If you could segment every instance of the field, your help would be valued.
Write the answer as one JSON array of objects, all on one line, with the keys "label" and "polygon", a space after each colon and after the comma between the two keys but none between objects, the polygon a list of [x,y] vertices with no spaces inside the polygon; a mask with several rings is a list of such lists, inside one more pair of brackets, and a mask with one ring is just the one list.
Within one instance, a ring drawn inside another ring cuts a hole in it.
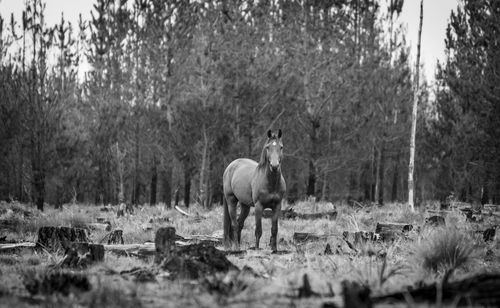
[{"label": "field", "polygon": [[[471,221],[458,209],[448,210],[444,216],[446,226],[429,226],[425,222],[430,213],[423,208],[412,214],[403,204],[391,204],[380,207],[351,207],[345,204],[319,203],[303,201],[293,207],[297,213],[315,213],[337,210],[337,219],[283,219],[279,221],[278,254],[272,254],[268,245],[270,234],[270,219],[263,220],[262,250],[249,249],[254,245],[254,220],[251,212],[243,231],[241,253],[227,255],[227,259],[240,269],[192,279],[172,278],[169,272],[155,264],[153,256],[140,258],[134,255],[119,255],[106,251],[103,261],[82,269],[62,268],[63,251],[52,252],[27,248],[0,253],[0,307],[46,306],[85,307],[220,307],[322,307],[367,306],[358,302],[348,302],[344,293],[361,288],[355,297],[369,289],[369,297],[374,299],[381,295],[435,283],[444,284],[487,273],[500,274],[500,254],[499,235],[485,242],[482,231],[488,228],[498,229],[499,219],[494,215],[479,217],[479,222]],[[220,237],[222,230],[222,207],[217,207],[209,211],[196,206],[188,208],[189,217],[173,209],[166,209],[161,205],[136,207],[134,214],[117,217],[115,209],[89,205],[65,205],[63,210],[49,209],[42,213],[26,205],[15,203],[1,203],[0,208],[0,242],[36,242],[38,229],[43,226],[62,226],[86,228],[97,221],[110,221],[112,229],[122,229],[125,244],[154,242],[155,233],[160,227],[174,226],[177,234],[184,236],[197,235]],[[342,232],[374,231],[379,222],[387,222],[411,224],[413,229],[391,240],[347,241]],[[82,286],[76,284],[69,289],[32,287],[53,273],[72,273],[79,277],[87,277],[90,284]],[[415,301],[408,295],[405,300],[391,303],[401,306],[457,305],[459,299],[447,303],[444,297],[431,298],[426,301]],[[109,231],[97,229],[88,231],[91,242],[99,243]],[[307,232],[318,236],[312,240],[303,242],[293,238],[294,234]],[[374,306],[386,306],[388,302],[374,302]],[[221,244],[217,249],[224,250]]]}]

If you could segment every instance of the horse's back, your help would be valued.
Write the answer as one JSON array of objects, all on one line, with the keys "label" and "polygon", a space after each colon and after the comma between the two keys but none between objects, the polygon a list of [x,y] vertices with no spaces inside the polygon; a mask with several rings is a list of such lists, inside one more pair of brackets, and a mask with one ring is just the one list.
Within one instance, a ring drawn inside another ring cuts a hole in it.
[{"label": "horse's back", "polygon": [[242,203],[248,205],[253,205],[251,182],[258,164],[258,163],[251,159],[241,158],[242,159],[237,159],[230,163],[226,169],[223,176],[223,185],[224,193],[226,197],[233,195]]}]

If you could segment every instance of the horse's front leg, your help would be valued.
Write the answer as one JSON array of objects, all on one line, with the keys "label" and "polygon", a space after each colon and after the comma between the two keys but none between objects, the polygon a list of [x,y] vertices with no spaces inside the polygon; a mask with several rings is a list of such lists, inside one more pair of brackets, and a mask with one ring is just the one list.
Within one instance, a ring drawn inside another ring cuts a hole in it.
[{"label": "horse's front leg", "polygon": [[281,202],[280,202],[275,205],[275,206],[273,210],[272,222],[271,231],[270,245],[273,253],[277,253],[277,241],[278,225],[278,221],[281,211]]},{"label": "horse's front leg", "polygon": [[262,219],[263,207],[261,203],[256,201],[255,206],[255,226],[256,224],[255,233],[255,237],[256,241],[255,248],[259,250],[259,244],[262,233]]}]

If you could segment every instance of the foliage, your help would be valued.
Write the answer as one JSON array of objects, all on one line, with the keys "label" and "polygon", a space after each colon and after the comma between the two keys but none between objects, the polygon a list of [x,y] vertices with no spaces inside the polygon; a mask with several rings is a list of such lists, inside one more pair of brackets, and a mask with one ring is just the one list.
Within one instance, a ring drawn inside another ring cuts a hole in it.
[{"label": "foliage", "polygon": [[466,232],[455,227],[448,227],[442,229],[429,231],[423,237],[416,250],[415,254],[418,261],[424,270],[436,272],[454,270],[467,264],[472,258],[475,247],[474,242]]},{"label": "foliage", "polygon": [[434,108],[436,112],[428,116],[424,135],[426,142],[422,148],[423,153],[427,152],[427,170],[436,184],[436,195],[443,199],[453,192],[462,200],[486,203],[491,200],[498,202],[498,196],[500,181],[498,154],[499,150],[498,135],[499,105],[499,68],[500,54],[497,47],[500,35],[498,25],[500,9],[498,1],[469,1],[465,0],[451,15],[446,34],[446,59],[444,63],[439,63],[437,75],[437,89]]},{"label": "foliage", "polygon": [[[80,20],[76,26],[62,19],[57,25],[44,25],[42,0],[30,0],[27,4],[22,24],[2,22],[1,40],[0,92],[3,97],[0,118],[7,124],[0,131],[0,167],[5,177],[0,178],[0,199],[34,202],[41,210],[46,202],[59,206],[69,202],[153,204],[162,202],[169,206],[174,199],[183,199],[186,206],[196,203],[209,207],[221,201],[222,191],[221,174],[230,161],[239,157],[258,157],[267,129],[281,127],[284,132],[285,152],[284,169],[290,202],[301,200],[307,195],[326,200],[350,199],[383,203],[390,196],[393,201],[404,198],[406,140],[408,136],[409,104],[412,92],[411,68],[404,32],[398,20],[403,1],[396,1],[388,11],[374,1],[257,1],[158,1],[154,0],[120,1],[95,0],[91,20]],[[92,67],[86,72],[77,71],[84,61]],[[55,65],[50,64],[51,54],[56,56]]]}]

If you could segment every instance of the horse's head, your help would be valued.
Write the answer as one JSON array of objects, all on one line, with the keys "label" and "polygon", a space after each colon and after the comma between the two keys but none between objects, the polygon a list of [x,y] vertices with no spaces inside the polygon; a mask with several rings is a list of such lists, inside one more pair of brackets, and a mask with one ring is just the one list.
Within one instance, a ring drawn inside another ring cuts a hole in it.
[{"label": "horse's head", "polygon": [[269,167],[271,171],[276,171],[280,169],[282,157],[283,157],[283,144],[281,139],[282,133],[281,129],[279,129],[277,134],[273,134],[270,129],[267,134],[268,139],[264,148],[265,153],[267,160],[269,163]]}]

